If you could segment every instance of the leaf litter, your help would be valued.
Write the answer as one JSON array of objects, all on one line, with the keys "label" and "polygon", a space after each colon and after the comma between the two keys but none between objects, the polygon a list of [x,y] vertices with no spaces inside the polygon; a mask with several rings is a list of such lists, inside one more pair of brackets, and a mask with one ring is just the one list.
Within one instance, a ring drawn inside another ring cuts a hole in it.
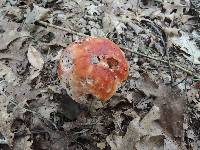
[{"label": "leaf litter", "polygon": [[[90,107],[77,103],[69,97],[61,87],[57,75],[57,65],[61,50],[75,40],[83,38],[77,35],[104,36],[119,44],[143,54],[178,64],[184,68],[188,68],[195,74],[199,76],[199,53],[200,43],[198,38],[200,34],[199,29],[199,8],[196,2],[186,0],[182,1],[158,0],[145,1],[139,0],[95,1],[83,0],[62,1],[56,0],[32,1],[16,1],[9,0],[0,2],[0,103],[0,149],[9,149],[87,149],[136,150],[147,149],[163,150],[172,149],[200,149],[199,112],[200,108],[199,83],[195,78],[168,64],[157,61],[126,51],[125,53],[129,63],[129,76],[126,82],[118,89],[116,93],[108,102],[104,103],[95,100]],[[39,20],[73,31],[71,33],[65,32],[50,26],[38,25]],[[74,31],[81,34],[75,35]]]}]

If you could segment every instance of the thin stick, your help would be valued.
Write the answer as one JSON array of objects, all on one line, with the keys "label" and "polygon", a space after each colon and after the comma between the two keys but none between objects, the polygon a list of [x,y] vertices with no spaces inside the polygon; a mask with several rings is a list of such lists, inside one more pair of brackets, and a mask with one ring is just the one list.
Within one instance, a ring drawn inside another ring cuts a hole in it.
[{"label": "thin stick", "polygon": [[48,23],[43,21],[36,21],[37,24],[38,22],[38,24],[43,26],[46,27],[50,27],[64,31],[69,33],[77,35],[82,37],[86,37],[90,36],[88,35],[74,31],[73,31],[69,29],[58,26],[51,24]]},{"label": "thin stick", "polygon": [[[135,51],[132,50],[126,47],[122,46],[120,46],[120,48],[135,54],[148,58],[154,60],[162,62],[168,64],[168,62],[164,60],[159,59],[152,56],[149,56],[139,52]],[[193,76],[198,79],[200,80],[200,76],[196,75],[191,71],[184,68],[183,67],[176,64],[170,62],[170,65],[175,67],[181,70],[191,76]]]},{"label": "thin stick", "polygon": [[12,54],[8,54],[0,53],[0,60],[3,59],[9,59],[19,61],[23,61],[23,57],[19,56],[16,56]]},{"label": "thin stick", "polygon": [[136,11],[137,15],[138,13],[139,1],[140,0],[137,0]]},{"label": "thin stick", "polygon": [[167,59],[169,70],[169,71],[171,78],[171,85],[173,85],[174,81],[172,67],[171,69],[171,65],[170,62],[171,64],[169,54],[169,48],[166,48],[166,53]]},{"label": "thin stick", "polygon": [[[173,63],[163,60],[161,60],[152,56],[149,56],[139,52],[135,51],[132,50],[126,47],[122,46],[119,47],[122,49],[138,55],[141,56],[154,60],[162,62],[166,64],[168,64],[169,62],[170,65],[175,67],[181,70],[189,75],[194,77],[199,80],[200,80],[200,76],[196,75],[191,71],[184,68],[183,67]],[[64,31],[68,32],[69,33],[77,35],[83,37],[89,37],[88,35],[74,31],[62,27],[47,23],[48,22],[40,21],[36,21],[37,24],[45,27],[50,27]]]}]

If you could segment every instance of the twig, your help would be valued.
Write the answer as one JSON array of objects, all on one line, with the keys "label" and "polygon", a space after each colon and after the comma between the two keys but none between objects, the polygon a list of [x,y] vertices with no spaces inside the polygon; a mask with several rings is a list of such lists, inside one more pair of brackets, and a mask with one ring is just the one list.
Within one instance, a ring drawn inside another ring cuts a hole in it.
[{"label": "twig", "polygon": [[166,48],[166,53],[168,65],[169,71],[169,73],[171,77],[171,84],[172,86],[174,82],[173,73],[170,62],[169,53],[169,48]]},{"label": "twig", "polygon": [[68,32],[69,33],[77,35],[82,37],[86,37],[90,36],[88,35],[74,31],[73,31],[69,29],[54,25],[43,21],[36,21],[37,26],[38,25],[41,25],[45,27],[50,27],[64,31]]},{"label": "twig", "polygon": [[91,129],[84,129],[78,132],[76,132],[72,135],[82,134],[89,131]]},{"label": "twig", "polygon": [[136,11],[136,13],[138,13],[139,1],[140,0],[137,0]]},{"label": "twig", "polygon": [[[135,51],[132,50],[126,47],[122,46],[120,46],[120,48],[130,52],[138,55],[141,56],[154,60],[162,62],[167,64],[168,62],[164,60],[159,59],[152,56],[149,56],[139,52]],[[170,65],[175,67],[181,70],[191,76],[193,76],[197,79],[200,80],[200,76],[196,75],[191,71],[184,68],[183,67],[176,64],[170,62]]]},{"label": "twig", "polygon": [[146,24],[147,25],[155,31],[160,38],[161,42],[165,48],[166,46],[166,36],[161,27],[154,22],[150,20],[146,19],[142,19],[141,22],[145,22]]},{"label": "twig", "polygon": [[184,82],[185,80],[186,82],[187,77],[187,75],[185,78],[171,86],[174,87],[175,87],[180,84]]},{"label": "twig", "polygon": [[3,59],[9,59],[19,61],[23,61],[23,57],[19,56],[16,56],[12,54],[8,54],[0,53],[0,60]]},{"label": "twig", "polygon": [[[36,24],[46,27],[50,27],[64,31],[68,32],[69,33],[77,35],[83,37],[89,37],[88,35],[81,33],[73,31],[69,29],[64,28],[62,27],[47,23],[48,22],[40,21],[36,21]],[[154,60],[162,62],[168,64],[168,61],[163,60],[156,58],[152,56],[149,56],[139,52],[135,51],[132,50],[126,47],[122,46],[119,47],[122,49],[138,55],[141,56]],[[195,74],[191,71],[186,69],[183,67],[173,63],[169,62],[170,65],[175,67],[181,70],[189,75],[194,77],[199,80],[200,80],[200,76],[199,76]]]}]

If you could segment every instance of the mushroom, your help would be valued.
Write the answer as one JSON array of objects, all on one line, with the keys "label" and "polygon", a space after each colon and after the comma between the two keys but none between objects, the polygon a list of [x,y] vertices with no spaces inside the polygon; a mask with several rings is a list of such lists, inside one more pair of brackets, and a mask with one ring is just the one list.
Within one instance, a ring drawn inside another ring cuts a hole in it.
[{"label": "mushroom", "polygon": [[128,76],[128,64],[124,54],[122,50],[113,42],[106,38],[89,37],[82,40],[77,41],[71,44],[62,51],[61,57],[58,66],[58,76],[62,84],[67,91],[67,92],[72,98],[78,102],[80,102],[80,97],[85,97],[89,94],[94,96],[103,101],[110,99],[116,91],[118,87]]}]

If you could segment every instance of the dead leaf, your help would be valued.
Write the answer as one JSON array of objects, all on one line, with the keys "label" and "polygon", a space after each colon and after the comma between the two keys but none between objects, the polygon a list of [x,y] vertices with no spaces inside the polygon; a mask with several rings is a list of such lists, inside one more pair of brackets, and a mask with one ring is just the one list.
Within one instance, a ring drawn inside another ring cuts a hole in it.
[{"label": "dead leaf", "polygon": [[6,89],[8,83],[12,85],[12,88],[14,83],[17,79],[17,78],[10,68],[5,65],[1,63],[0,64],[0,79],[1,77],[0,86],[0,121],[0,134],[2,135],[1,142],[10,146],[12,146],[13,142],[14,134],[11,130],[12,122],[14,118],[13,114],[12,113],[8,113],[8,106],[10,102],[8,97],[7,97],[5,93]]},{"label": "dead leaf", "polygon": [[115,132],[120,132],[122,130],[121,127],[122,121],[125,119],[121,116],[122,112],[121,111],[117,111],[117,113],[116,111],[114,115],[113,113],[114,121],[113,121],[115,125]]},{"label": "dead leaf", "polygon": [[166,138],[168,139],[169,137],[168,136],[164,134],[162,129],[156,121],[160,118],[160,112],[158,107],[156,106],[154,106],[146,116],[140,121],[140,117],[135,118],[133,121],[131,121],[127,129],[125,136],[119,136],[112,134],[107,137],[106,140],[111,147],[111,150],[122,150],[120,149],[129,150],[141,150],[141,149],[145,150],[149,150],[149,148],[153,149],[158,150],[164,149],[164,139]]},{"label": "dead leaf", "polygon": [[1,95],[0,96],[0,113],[1,111],[0,116],[0,132],[3,136],[4,140],[5,138],[4,143],[5,143],[9,145],[10,146],[12,146],[14,135],[14,134],[11,130],[12,120],[13,122],[13,116],[12,114],[8,114],[7,112],[7,108],[9,103],[9,101],[5,96]]},{"label": "dead leaf", "polygon": [[186,24],[184,23],[189,22],[187,21],[193,17],[189,15],[183,15],[181,19],[183,24]]},{"label": "dead leaf", "polygon": [[13,73],[12,69],[2,63],[0,63],[0,78],[4,80],[9,83],[13,83],[17,78],[15,74]]},{"label": "dead leaf", "polygon": [[20,137],[15,140],[15,142],[14,149],[19,150],[32,150],[31,145],[32,147],[33,141],[31,139],[30,135],[28,135],[24,137]]},{"label": "dead leaf", "polygon": [[[200,36],[198,35],[188,33],[184,32],[181,33],[183,34],[179,37],[173,37],[169,39],[173,42],[172,43],[179,46],[187,52],[190,56],[184,56],[187,58],[195,64],[200,64],[199,58],[200,56],[200,51],[195,41],[196,38],[197,39],[199,39]],[[191,36],[195,39],[194,40],[191,40]]]},{"label": "dead leaf", "polygon": [[168,35],[170,37],[175,36],[179,36],[180,34],[180,30],[176,28],[164,27],[166,28],[163,28],[164,31],[166,35]]},{"label": "dead leaf", "polygon": [[44,36],[49,35],[50,32],[53,35],[52,40],[48,43],[45,42],[45,44],[43,41],[41,45],[51,45],[49,46],[54,45],[56,45],[64,47],[71,42],[69,37],[67,35],[66,37],[66,32],[61,32],[57,29],[51,28],[52,27],[47,27],[47,29],[43,30],[45,29],[39,30],[41,29],[38,29],[36,34],[38,34],[37,38],[36,36],[37,40],[41,40]]},{"label": "dead leaf", "polygon": [[28,80],[29,83],[34,79],[40,75],[40,70],[35,70],[35,68],[33,69],[31,69],[30,75],[27,80]]},{"label": "dead leaf", "polygon": [[88,6],[87,9],[88,13],[91,15],[95,14],[98,15],[100,14],[98,8],[101,6],[96,6],[92,4],[93,5]]},{"label": "dead leaf", "polygon": [[120,150],[121,148],[122,140],[122,136],[115,136],[111,134],[112,135],[107,136],[106,139],[107,143],[110,145],[111,149],[112,150]]},{"label": "dead leaf", "polygon": [[6,90],[7,91],[9,91],[9,94],[13,97],[15,97],[15,99],[18,103],[22,102],[26,102],[28,100],[36,99],[36,97],[40,92],[41,94],[41,89],[37,89],[31,90],[32,89],[30,85],[25,82],[24,83],[18,84],[14,86],[12,85],[14,84],[8,84]]},{"label": "dead leaf", "polygon": [[143,33],[143,28],[139,26],[139,25],[132,22],[128,22],[129,26],[132,27],[132,28],[137,35],[141,33],[142,31]]},{"label": "dead leaf", "polygon": [[163,129],[179,144],[181,144],[184,133],[183,125],[184,121],[184,115],[186,104],[186,99],[184,95],[177,89],[173,89],[169,88],[165,90],[165,95],[157,97],[155,100],[155,104],[160,108],[160,114],[161,116],[159,121]]},{"label": "dead leaf", "polygon": [[2,0],[1,2],[0,0],[0,7],[2,7],[6,2],[6,0]]},{"label": "dead leaf", "polygon": [[35,22],[36,21],[41,20],[47,17],[49,12],[49,10],[42,7],[36,6],[38,5],[33,4],[33,9],[29,12],[28,12],[25,22],[27,24],[31,24]]},{"label": "dead leaf", "polygon": [[[150,79],[148,78],[144,78],[144,79],[136,81],[136,87],[141,91],[148,97],[151,96],[155,97],[154,104],[159,107],[161,116],[159,121],[163,129],[173,138],[180,144],[181,143],[181,139],[183,136],[183,131],[184,114],[186,103],[186,99],[179,89],[171,89],[170,87],[163,85],[162,84],[158,85]],[[172,117],[167,117],[170,116]]]},{"label": "dead leaf", "polygon": [[19,32],[14,30],[9,30],[11,31],[7,31],[2,34],[0,34],[0,40],[1,38],[0,45],[0,50],[2,50],[7,49],[8,45],[15,40],[16,40],[23,37],[29,37],[29,33],[23,31]]},{"label": "dead leaf", "polygon": [[19,21],[23,19],[23,14],[21,9],[15,6],[9,6],[5,7],[5,8],[7,12],[6,16],[7,15],[12,16],[13,19],[15,19]]},{"label": "dead leaf", "polygon": [[[20,43],[26,39],[30,37],[30,33],[27,33],[29,32],[23,30],[19,31],[17,30],[21,28],[21,25],[18,23],[9,21],[8,19],[4,18],[5,19],[0,19],[0,40],[1,38],[0,45],[0,51],[3,50],[7,49],[12,43],[20,41],[19,43]],[[17,49],[16,51],[18,50],[18,46],[16,49]]]},{"label": "dead leaf", "polygon": [[101,149],[99,150],[101,150],[105,149],[106,145],[105,142],[100,142],[102,143],[97,143],[97,147]]},{"label": "dead leaf", "polygon": [[51,58],[51,61],[56,61],[60,59],[63,49],[62,49],[58,51],[56,56]]},{"label": "dead leaf", "polygon": [[19,61],[23,61],[23,57],[19,56],[16,56],[12,54],[8,54],[2,53],[0,55],[0,60],[3,59],[10,59]]},{"label": "dead leaf", "polygon": [[111,14],[105,13],[105,15],[103,19],[103,28],[105,33],[112,32],[115,28],[118,34],[120,34],[124,32],[124,29],[128,28],[123,24],[125,23],[121,22],[120,21],[114,14]]},{"label": "dead leaf", "polygon": [[49,105],[45,106],[41,106],[39,107],[37,112],[43,116],[41,117],[45,117],[43,118],[50,120],[50,115],[52,112],[56,112],[57,111],[57,107],[55,103],[49,104],[51,103],[45,103]]},{"label": "dead leaf", "polygon": [[135,81],[136,88],[140,91],[141,91],[148,97],[152,95],[156,96],[160,93],[157,92],[159,87],[159,85],[157,84],[149,78],[142,78],[144,79],[139,79]]},{"label": "dead leaf", "polygon": [[43,58],[40,52],[36,50],[33,46],[30,45],[28,51],[27,56],[29,61],[31,65],[37,69],[41,70],[43,68],[44,62]]}]

